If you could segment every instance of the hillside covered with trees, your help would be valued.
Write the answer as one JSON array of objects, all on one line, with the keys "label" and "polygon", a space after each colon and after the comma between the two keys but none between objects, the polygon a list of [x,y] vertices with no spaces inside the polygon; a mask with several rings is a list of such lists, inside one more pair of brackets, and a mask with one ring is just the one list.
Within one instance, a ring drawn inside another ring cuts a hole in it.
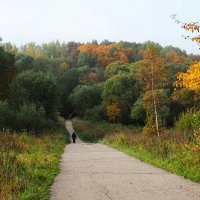
[{"label": "hillside covered with trees", "polygon": [[[105,40],[98,44],[96,40],[90,43],[82,44],[74,42],[62,43],[58,41],[40,45],[33,43],[26,44],[18,48],[10,43],[1,43],[1,73],[0,94],[2,111],[8,109],[11,116],[7,118],[16,117],[20,119],[19,113],[23,113],[31,109],[35,111],[35,116],[43,118],[42,122],[47,124],[54,120],[55,114],[58,112],[65,117],[77,116],[88,119],[105,120],[127,124],[132,124],[145,125],[145,122],[150,123],[151,113],[154,105],[150,103],[152,98],[151,93],[151,84],[153,75],[154,87],[154,98],[157,102],[157,116],[164,126],[173,126],[175,121],[181,113],[189,109],[199,106],[199,95],[198,91],[189,87],[178,87],[184,85],[178,82],[181,76],[180,73],[186,73],[189,68],[192,64],[200,59],[200,55],[187,55],[186,52],[172,46],[163,47],[158,44],[150,42],[146,42],[142,44],[126,42],[112,42]],[[15,125],[17,129],[30,127],[21,127],[20,123]],[[152,76],[152,65],[154,67],[154,73]],[[2,114],[2,122],[6,115]],[[5,122],[0,126],[5,128]],[[10,128],[9,121],[6,127]],[[49,119],[48,123],[44,119]],[[19,116],[16,116],[16,110]]]}]

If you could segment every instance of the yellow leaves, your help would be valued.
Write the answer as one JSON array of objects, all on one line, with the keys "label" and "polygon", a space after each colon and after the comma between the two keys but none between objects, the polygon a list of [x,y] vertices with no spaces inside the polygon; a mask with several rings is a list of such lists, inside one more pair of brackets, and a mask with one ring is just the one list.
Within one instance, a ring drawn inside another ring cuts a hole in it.
[{"label": "yellow leaves", "polygon": [[[196,31],[198,32],[200,31],[200,27],[199,22],[184,23],[180,21],[175,17],[178,15],[174,14],[170,16],[176,23],[178,23],[182,24],[182,28],[186,30],[187,31],[193,32],[192,33]],[[200,44],[200,36],[193,37],[187,36],[182,36],[186,39],[191,39],[193,41],[198,42],[196,43]]]},{"label": "yellow leaves", "polygon": [[182,28],[183,28],[188,31],[195,32],[193,31],[198,31],[199,33],[200,27],[200,26],[198,22],[196,22],[186,23],[182,22],[176,18],[177,16],[177,14],[173,14],[170,16],[178,25],[179,23],[182,24]]},{"label": "yellow leaves", "polygon": [[60,69],[65,70],[69,69],[69,67],[70,67],[68,63],[67,63],[64,62],[60,64]]},{"label": "yellow leaves", "polygon": [[165,105],[166,105],[169,99],[168,98],[166,95],[165,91],[162,89],[159,89],[155,90],[152,94],[152,91],[147,91],[147,92],[143,94],[143,106],[146,110],[150,112],[150,111],[154,110],[154,104],[151,102],[153,102],[153,98],[155,98],[156,102],[156,103],[158,110],[164,106]]},{"label": "yellow leaves", "polygon": [[196,43],[200,43],[200,36],[196,36],[198,37],[194,37],[193,36],[192,41],[198,42]]},{"label": "yellow leaves", "polygon": [[112,104],[108,104],[106,107],[106,114],[108,117],[110,121],[115,122],[120,116],[121,111],[118,106],[117,103],[111,103]]},{"label": "yellow leaves", "polygon": [[199,22],[194,22],[190,23],[186,23],[181,27],[188,31],[195,32],[193,31],[198,31],[199,32],[200,27],[198,23]]},{"label": "yellow leaves", "polygon": [[173,84],[177,87],[183,87],[187,88],[191,90],[199,90],[200,88],[200,61],[196,63],[189,67],[188,71],[186,72],[188,73],[179,73],[176,75],[177,79],[177,81]]},{"label": "yellow leaves", "polygon": [[35,51],[35,56],[34,54],[35,58],[37,58],[42,57],[42,53],[43,53],[41,48],[37,48]]}]

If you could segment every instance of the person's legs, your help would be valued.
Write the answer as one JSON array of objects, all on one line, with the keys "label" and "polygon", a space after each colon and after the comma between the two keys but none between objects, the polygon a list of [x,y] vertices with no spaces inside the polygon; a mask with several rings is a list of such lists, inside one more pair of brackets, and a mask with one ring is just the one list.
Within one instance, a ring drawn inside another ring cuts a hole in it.
[{"label": "person's legs", "polygon": [[75,143],[75,138],[73,138],[73,143]]}]

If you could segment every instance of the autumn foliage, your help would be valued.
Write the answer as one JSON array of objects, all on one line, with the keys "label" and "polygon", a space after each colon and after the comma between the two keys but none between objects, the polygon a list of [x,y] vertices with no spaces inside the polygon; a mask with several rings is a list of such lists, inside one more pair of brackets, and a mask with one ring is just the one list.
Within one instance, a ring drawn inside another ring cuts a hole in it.
[{"label": "autumn foliage", "polygon": [[106,114],[111,122],[116,122],[119,117],[120,117],[120,113],[121,111],[118,105],[116,104],[118,103],[111,103],[107,105],[106,108]]},{"label": "autumn foliage", "polygon": [[88,44],[84,44],[79,47],[80,52],[84,52],[90,54],[88,55],[93,55],[96,59],[96,66],[99,66],[104,68],[109,64],[113,62],[118,60],[127,63],[129,62],[129,58],[133,52],[133,49],[131,48],[125,48],[121,47],[119,43],[114,43],[110,45],[99,45],[92,43],[86,43]]},{"label": "autumn foliage", "polygon": [[[186,23],[181,21],[177,19],[177,15],[176,14],[172,14],[174,15],[171,15],[172,19],[177,23],[182,25],[181,27],[187,31],[189,31],[193,33],[195,32],[199,32],[200,28],[199,22],[194,22]],[[200,35],[198,36],[191,36],[193,37],[188,36],[184,36],[185,39],[191,39],[193,41],[197,42],[199,45],[200,41]]]},{"label": "autumn foliage", "polygon": [[188,73],[178,73],[177,76],[177,81],[175,83],[176,86],[184,87],[191,90],[200,90],[200,62],[198,62],[189,67],[188,71],[186,72]]},{"label": "autumn foliage", "polygon": [[[165,64],[163,59],[160,56],[158,51],[155,46],[156,45],[150,45],[148,49],[145,54],[145,58],[144,60],[141,64],[141,66],[138,73],[137,79],[141,81],[143,88],[143,105],[146,110],[147,114],[147,122],[144,131],[149,133],[152,132],[157,132],[157,136],[161,135],[160,134],[161,117],[160,119],[161,112],[161,108],[165,105],[165,98],[163,98],[163,91],[160,89],[164,89],[168,84],[168,72]],[[155,121],[155,123],[152,122]]]},{"label": "autumn foliage", "polygon": [[[101,120],[106,119],[113,122],[119,122],[127,124],[133,123],[146,124],[151,117],[153,121],[157,118],[158,125],[163,124],[172,126],[177,118],[183,110],[193,105],[192,101],[187,99],[188,93],[177,90],[175,95],[173,82],[175,81],[177,72],[179,73],[180,84],[186,84],[186,72],[193,61],[200,59],[199,55],[189,55],[181,49],[170,46],[163,47],[159,44],[148,41],[143,43],[127,42],[125,41],[113,42],[106,40],[99,43],[95,40],[87,43],[68,42],[67,43],[56,41],[40,45],[31,42],[18,48],[10,43],[2,44],[3,51],[10,55],[15,54],[12,58],[16,58],[11,63],[4,64],[5,70],[1,71],[0,90],[1,100],[5,100],[12,103],[12,107],[16,104],[15,100],[20,99],[20,102],[26,102],[25,95],[12,95],[16,92],[9,85],[18,73],[18,76],[28,70],[36,72],[40,72],[51,75],[55,78],[55,84],[58,84],[58,101],[60,105],[54,108],[65,117],[77,115],[84,118],[89,113],[95,113],[94,110],[99,110]],[[193,68],[189,69],[193,77],[197,75],[195,65],[195,72]],[[92,92],[86,88],[95,86]],[[95,98],[90,101],[90,96],[94,93]],[[76,88],[83,86],[83,91]],[[153,44],[156,48],[148,48]],[[44,102],[51,100],[42,98]],[[155,117],[155,105],[156,107],[157,117]],[[182,105],[181,99],[186,99]],[[197,96],[193,95],[196,103]],[[99,92],[95,88],[101,88]],[[198,80],[198,75],[194,81]],[[177,98],[171,98],[172,95]],[[84,95],[80,92],[84,91]],[[97,91],[98,96],[95,95]]]}]

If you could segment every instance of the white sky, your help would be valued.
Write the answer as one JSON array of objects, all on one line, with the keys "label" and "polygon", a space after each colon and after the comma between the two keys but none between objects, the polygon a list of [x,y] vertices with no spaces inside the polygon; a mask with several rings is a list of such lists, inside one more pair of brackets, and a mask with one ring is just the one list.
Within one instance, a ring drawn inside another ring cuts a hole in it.
[{"label": "white sky", "polygon": [[195,53],[200,54],[199,46],[195,43],[189,40],[185,40],[180,36],[190,34],[184,30],[169,17],[172,14],[177,13],[180,20],[186,22],[200,21],[200,0],[113,0],[0,0],[0,35],[3,39],[3,42],[11,42],[20,45],[29,42],[43,43],[58,39],[62,42],[74,41],[79,42],[89,42],[95,39],[100,42],[105,39],[112,41],[116,41],[143,42],[149,40],[160,43],[162,46],[171,45],[184,49],[189,53]]}]

